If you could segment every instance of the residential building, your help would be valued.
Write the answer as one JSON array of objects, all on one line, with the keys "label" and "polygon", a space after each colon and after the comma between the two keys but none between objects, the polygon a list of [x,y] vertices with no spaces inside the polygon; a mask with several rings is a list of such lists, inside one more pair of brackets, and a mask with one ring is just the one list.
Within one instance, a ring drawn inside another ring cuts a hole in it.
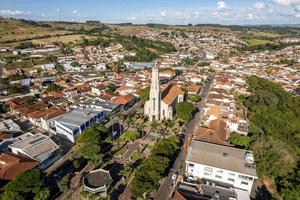
[{"label": "residential building", "polygon": [[35,160],[28,158],[19,156],[12,153],[0,153],[0,189],[7,183],[12,180],[14,179],[20,174],[24,172],[34,168],[38,166],[39,163]]}]

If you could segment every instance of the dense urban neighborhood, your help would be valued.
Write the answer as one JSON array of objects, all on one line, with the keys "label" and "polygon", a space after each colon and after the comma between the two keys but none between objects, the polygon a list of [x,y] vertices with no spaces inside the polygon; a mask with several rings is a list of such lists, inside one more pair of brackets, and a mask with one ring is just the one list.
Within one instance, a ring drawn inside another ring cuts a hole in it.
[{"label": "dense urban neighborhood", "polygon": [[300,147],[299,143],[300,123],[300,29],[295,27],[280,27],[201,25],[174,26],[159,24],[136,25],[130,24],[104,24],[98,21],[90,21],[85,23],[49,22],[0,18],[0,189],[2,200],[27,199],[42,200],[51,199],[110,199],[205,200],[300,199]]}]

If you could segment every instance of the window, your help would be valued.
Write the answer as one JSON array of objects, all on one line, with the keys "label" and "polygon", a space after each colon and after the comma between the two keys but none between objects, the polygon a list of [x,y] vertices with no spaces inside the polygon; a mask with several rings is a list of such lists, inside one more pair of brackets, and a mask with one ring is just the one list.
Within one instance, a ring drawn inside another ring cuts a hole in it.
[{"label": "window", "polygon": [[217,177],[215,178],[222,179],[222,176],[216,175],[214,176]]},{"label": "window", "polygon": [[237,176],[241,179],[249,181],[247,180],[251,180],[250,181],[254,179],[251,177],[246,176],[242,175]]},{"label": "window", "polygon": [[231,176],[235,176],[235,173],[233,173],[229,172],[230,177]]},{"label": "window", "polygon": [[194,164],[190,163],[189,164],[188,166],[190,167],[194,167]]},{"label": "window", "polygon": [[206,176],[209,176],[210,174],[206,172],[204,172],[205,177]]},{"label": "window", "polygon": [[153,111],[155,111],[155,98],[153,98]]},{"label": "window", "polygon": [[217,170],[217,173],[223,173],[223,170]]},{"label": "window", "polygon": [[241,180],[241,185],[248,185],[248,182],[242,181]]},{"label": "window", "polygon": [[204,171],[208,172],[212,172],[213,170],[213,168],[206,167],[205,166]]},{"label": "window", "polygon": [[232,182],[236,181],[234,179],[230,178],[228,178],[228,181]]}]

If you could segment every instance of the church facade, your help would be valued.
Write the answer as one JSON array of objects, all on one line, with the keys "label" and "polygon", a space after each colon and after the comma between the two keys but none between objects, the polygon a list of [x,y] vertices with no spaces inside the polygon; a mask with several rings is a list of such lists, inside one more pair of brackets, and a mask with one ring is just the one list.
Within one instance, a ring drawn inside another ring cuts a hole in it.
[{"label": "church facade", "polygon": [[149,117],[150,122],[155,120],[158,121],[166,119],[170,119],[172,120],[177,103],[182,102],[184,99],[184,94],[182,90],[178,87],[177,86],[172,84],[168,85],[165,89],[161,91],[160,87],[159,76],[159,69],[157,65],[155,65],[152,69],[152,73],[151,84],[150,89],[149,100],[145,102],[144,110],[144,114]]}]

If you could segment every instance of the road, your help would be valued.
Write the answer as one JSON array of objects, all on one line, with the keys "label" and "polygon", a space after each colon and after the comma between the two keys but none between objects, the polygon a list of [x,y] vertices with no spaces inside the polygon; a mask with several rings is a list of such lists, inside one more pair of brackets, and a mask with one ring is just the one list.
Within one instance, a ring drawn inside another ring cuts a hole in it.
[{"label": "road", "polygon": [[198,104],[197,107],[199,112],[196,113],[194,117],[189,123],[185,131],[184,132],[185,137],[184,138],[184,145],[179,153],[173,165],[173,167],[168,175],[160,186],[157,192],[153,195],[154,199],[159,200],[165,200],[169,199],[172,194],[174,185],[174,181],[172,180],[172,176],[174,172],[179,172],[179,176],[177,177],[181,177],[184,175],[185,169],[185,160],[187,153],[186,148],[185,150],[185,145],[189,144],[193,133],[195,129],[196,129],[203,117],[202,112],[207,100],[208,95],[212,85],[214,79],[214,75],[213,75],[209,77],[208,81],[203,88],[201,94],[201,100]]}]

